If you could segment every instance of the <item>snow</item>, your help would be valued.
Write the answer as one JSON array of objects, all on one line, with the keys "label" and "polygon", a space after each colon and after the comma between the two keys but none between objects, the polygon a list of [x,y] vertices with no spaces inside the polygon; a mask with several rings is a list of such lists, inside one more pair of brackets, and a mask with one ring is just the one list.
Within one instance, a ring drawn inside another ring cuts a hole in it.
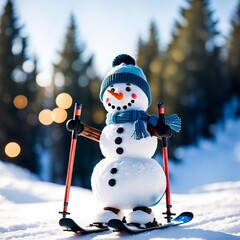
[{"label": "snow", "polygon": [[178,149],[179,153],[184,160],[182,164],[171,164],[170,168],[172,175],[172,188],[173,192],[178,193],[197,190],[197,188],[205,184],[232,181],[240,181],[240,121],[232,120],[229,119],[223,127],[220,123],[216,130],[217,133],[215,141],[201,140],[197,146],[192,146],[182,149]]},{"label": "snow", "polygon": [[[192,211],[194,214],[194,219],[189,223],[178,227],[132,235],[113,233],[109,231],[98,234],[82,235],[75,235],[74,233],[62,231],[58,223],[61,215],[57,213],[63,209],[64,186],[40,181],[38,178],[27,171],[12,164],[0,161],[0,211],[1,215],[0,224],[0,239],[23,240],[37,239],[46,240],[66,239],[101,240],[121,239],[132,240],[143,240],[147,239],[152,240],[172,240],[176,239],[185,240],[198,240],[221,239],[228,240],[240,239],[240,149],[240,121],[229,120],[224,128],[219,128],[215,142],[203,140],[200,142],[198,147],[194,146],[178,150],[183,157],[183,163],[177,166],[173,164],[170,164],[172,189],[173,194],[171,196],[173,208],[173,212],[179,213],[183,211]],[[78,222],[90,222],[93,217],[101,207],[90,190],[73,187],[71,189],[69,210],[72,218]],[[160,221],[164,221],[163,217],[161,213],[165,210],[165,202],[163,199],[160,204],[154,207],[153,211]]]}]

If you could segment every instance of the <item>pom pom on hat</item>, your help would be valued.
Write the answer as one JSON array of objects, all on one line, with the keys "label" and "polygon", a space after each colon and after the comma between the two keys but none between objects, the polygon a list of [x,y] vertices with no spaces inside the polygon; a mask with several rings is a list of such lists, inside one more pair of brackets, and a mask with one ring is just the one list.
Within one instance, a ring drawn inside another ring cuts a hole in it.
[{"label": "pom pom on hat", "polygon": [[110,71],[102,82],[99,96],[101,101],[103,100],[103,95],[106,89],[110,86],[117,83],[129,83],[137,86],[142,89],[142,90],[146,95],[148,99],[148,105],[152,104],[151,103],[151,97],[150,88],[148,83],[146,77],[143,72],[142,69],[135,65],[135,60],[130,56],[126,54],[121,54],[114,58],[114,59],[112,63],[112,70]]},{"label": "pom pom on hat", "polygon": [[128,65],[131,64],[131,65],[135,65],[135,60],[130,56],[126,54],[121,54],[116,57],[115,58],[112,63],[112,67],[114,68],[116,66],[121,65],[119,64],[124,63]]}]

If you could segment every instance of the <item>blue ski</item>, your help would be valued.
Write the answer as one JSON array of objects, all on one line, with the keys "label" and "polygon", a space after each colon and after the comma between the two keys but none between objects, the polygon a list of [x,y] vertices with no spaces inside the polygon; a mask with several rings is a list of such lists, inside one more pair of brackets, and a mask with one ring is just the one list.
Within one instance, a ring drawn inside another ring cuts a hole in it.
[{"label": "blue ski", "polygon": [[190,212],[183,212],[171,221],[171,222],[163,224],[160,224],[156,226],[143,228],[138,227],[134,226],[128,225],[119,220],[115,219],[113,219],[108,222],[108,226],[111,230],[119,232],[135,233],[139,233],[149,231],[161,229],[175,226],[186,223],[192,220],[193,218],[193,214]]}]

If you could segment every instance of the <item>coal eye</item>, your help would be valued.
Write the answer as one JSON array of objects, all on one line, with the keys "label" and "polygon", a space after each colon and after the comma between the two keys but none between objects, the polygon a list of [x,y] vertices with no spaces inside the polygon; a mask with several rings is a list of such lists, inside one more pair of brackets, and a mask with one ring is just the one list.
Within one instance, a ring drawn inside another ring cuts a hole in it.
[{"label": "coal eye", "polygon": [[115,92],[115,89],[113,88],[112,87],[110,91]]},{"label": "coal eye", "polygon": [[131,89],[130,87],[126,87],[125,89],[128,93],[129,91],[130,93]]}]

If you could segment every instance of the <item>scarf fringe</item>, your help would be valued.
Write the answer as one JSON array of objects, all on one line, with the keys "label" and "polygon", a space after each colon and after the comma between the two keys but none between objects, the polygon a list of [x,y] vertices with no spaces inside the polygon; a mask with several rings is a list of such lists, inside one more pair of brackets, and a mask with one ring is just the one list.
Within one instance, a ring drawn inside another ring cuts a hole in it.
[{"label": "scarf fringe", "polygon": [[173,114],[169,116],[166,116],[165,119],[165,123],[170,126],[170,128],[176,132],[180,132],[181,128],[181,119],[177,114]]},{"label": "scarf fringe", "polygon": [[134,139],[139,140],[143,138],[145,138],[149,136],[149,135],[146,129],[143,121],[141,120],[136,120],[134,123],[134,128],[135,130],[132,136],[130,137],[132,137],[133,135]]}]

